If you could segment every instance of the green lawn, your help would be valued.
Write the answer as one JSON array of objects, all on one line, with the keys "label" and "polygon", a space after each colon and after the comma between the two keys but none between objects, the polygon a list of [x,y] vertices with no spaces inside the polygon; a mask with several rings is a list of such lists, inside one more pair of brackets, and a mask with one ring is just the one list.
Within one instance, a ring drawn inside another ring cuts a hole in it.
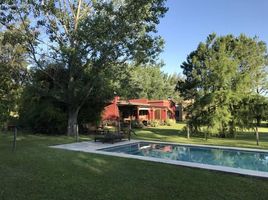
[{"label": "green lawn", "polygon": [[255,148],[268,149],[268,128],[260,128],[259,133],[260,131],[260,144],[258,147],[256,144],[256,139],[255,135],[251,132],[241,133],[237,134],[236,139],[232,138],[224,138],[212,137],[206,140],[201,136],[195,136],[188,139],[186,138],[186,134],[179,131],[186,125],[182,123],[171,126],[164,126],[153,128],[154,127],[134,130],[138,135],[133,137],[137,139],[151,140],[155,140],[171,142],[185,143],[198,144],[212,145],[231,146],[238,147]]},{"label": "green lawn", "polygon": [[[147,199],[151,199],[155,200],[160,199],[203,199],[237,199],[245,200],[248,199],[268,199],[268,179],[263,179],[236,175],[219,172],[215,172],[207,170],[195,169],[132,159],[119,158],[100,155],[54,149],[47,147],[50,145],[73,142],[75,139],[61,136],[25,135],[19,135],[16,153],[11,152],[12,140],[11,136],[0,133],[0,200],[9,200],[13,199],[20,200],[28,199],[35,200],[62,200],[60,199],[71,200],[87,199],[124,200],[133,199],[138,200]],[[182,142],[182,136],[178,141],[175,135],[173,136],[166,134],[167,139],[172,139],[169,137],[175,137],[176,141]],[[139,132],[140,137],[145,133]]]}]

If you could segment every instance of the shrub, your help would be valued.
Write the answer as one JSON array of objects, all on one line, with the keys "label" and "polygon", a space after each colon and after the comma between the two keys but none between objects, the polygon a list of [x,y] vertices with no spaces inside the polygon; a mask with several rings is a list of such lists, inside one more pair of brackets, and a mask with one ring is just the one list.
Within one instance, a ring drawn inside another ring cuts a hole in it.
[{"label": "shrub", "polygon": [[102,122],[103,126],[117,126],[117,124],[118,122],[114,120],[103,120]]},{"label": "shrub", "polygon": [[173,119],[167,119],[166,122],[167,127],[168,126],[172,126],[176,124],[176,121]]},{"label": "shrub", "polygon": [[29,100],[24,102],[24,105],[20,112],[20,124],[22,128],[28,129],[34,132],[34,133],[57,134],[63,134],[66,132],[67,122],[67,116],[66,112],[63,107],[56,105],[48,99],[40,101],[31,101]]},{"label": "shrub", "polygon": [[145,125],[141,122],[137,120],[133,121],[131,121],[131,127],[134,128],[143,128],[144,126]]},{"label": "shrub", "polygon": [[150,126],[154,127],[158,127],[160,124],[161,123],[157,120],[154,120],[150,121]]}]

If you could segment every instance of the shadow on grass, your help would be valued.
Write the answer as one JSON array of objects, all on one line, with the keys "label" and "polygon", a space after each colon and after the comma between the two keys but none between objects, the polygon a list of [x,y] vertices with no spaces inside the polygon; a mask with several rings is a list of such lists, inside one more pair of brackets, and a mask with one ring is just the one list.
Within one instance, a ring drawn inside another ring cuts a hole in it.
[{"label": "shadow on grass", "polygon": [[189,143],[198,144],[216,145],[229,146],[240,147],[257,148],[261,148],[268,149],[268,128],[260,128],[260,144],[258,147],[256,144],[256,137],[253,132],[238,132],[235,137],[229,136],[225,138],[221,138],[215,135],[210,135],[206,141],[204,134],[200,133],[201,134],[191,134],[190,139],[187,139],[186,131],[182,131],[182,126],[181,125],[173,127],[153,127],[136,130],[137,136],[134,138],[136,139],[153,140],[167,142]]},{"label": "shadow on grass", "polygon": [[[120,158],[108,156],[63,150],[48,148],[48,146],[57,143],[68,143],[74,139],[63,136],[54,136],[30,135],[24,137],[19,143],[17,153],[12,153],[9,144],[12,138],[8,135],[0,135],[0,199],[47,199],[54,200],[63,199],[70,200],[75,199],[79,200],[86,199],[127,199],[131,200],[138,199],[142,200],[151,199],[159,200],[164,199],[170,200],[177,199],[216,199],[241,199],[245,200],[250,199],[268,199],[268,181],[251,177],[244,177],[206,170],[188,168],[132,159]],[[167,127],[163,130],[158,130],[158,128],[142,129],[138,135],[156,135],[159,137],[178,138],[182,140],[183,136],[177,136],[178,131]]]}]

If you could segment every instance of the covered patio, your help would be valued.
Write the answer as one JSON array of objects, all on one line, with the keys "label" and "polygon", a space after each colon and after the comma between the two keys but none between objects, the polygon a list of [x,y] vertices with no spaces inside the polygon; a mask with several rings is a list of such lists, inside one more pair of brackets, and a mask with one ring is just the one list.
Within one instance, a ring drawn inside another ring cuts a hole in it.
[{"label": "covered patio", "polygon": [[141,122],[145,125],[152,120],[165,121],[168,119],[175,119],[175,108],[171,102],[167,100],[155,100],[139,99],[125,100],[121,100],[117,96],[113,101],[112,103],[105,107],[105,108],[102,119],[105,120],[111,120],[123,122],[128,123],[132,121],[137,121]]}]

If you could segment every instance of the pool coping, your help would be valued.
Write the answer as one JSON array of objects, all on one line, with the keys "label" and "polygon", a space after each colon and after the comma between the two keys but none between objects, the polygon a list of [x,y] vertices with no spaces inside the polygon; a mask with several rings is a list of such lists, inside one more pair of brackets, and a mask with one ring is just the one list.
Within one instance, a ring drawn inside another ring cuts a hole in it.
[{"label": "pool coping", "polygon": [[[149,140],[134,140],[132,141],[136,141],[131,143],[140,142],[145,142],[154,143],[167,144],[176,145],[189,146],[200,147],[204,147],[215,148],[224,149],[229,150],[227,149],[234,150],[239,150],[248,151],[259,152],[268,153],[268,150],[262,149],[249,148],[237,147],[222,146],[214,145],[209,145],[193,144],[184,143],[168,142],[161,141]],[[121,144],[119,145],[115,145],[118,146],[122,146],[127,144]],[[102,149],[97,149],[100,150],[105,148],[100,148]],[[110,147],[114,147],[116,146],[112,146]],[[108,146],[107,148],[109,148]]]},{"label": "pool coping", "polygon": [[118,157],[135,159],[155,162],[180,166],[205,169],[209,170],[218,171],[243,175],[250,176],[260,177],[264,178],[268,178],[268,172],[250,170],[246,169],[228,167],[224,166],[204,164],[200,163],[189,162],[159,158],[141,156],[122,153],[115,152],[111,152],[103,151],[102,149],[127,145],[130,144],[134,144],[140,142],[147,142],[165,144],[183,145],[186,146],[203,147],[216,148],[230,150],[239,150],[257,152],[261,152],[268,153],[268,150],[254,149],[245,148],[231,147],[222,146],[204,145],[199,145],[183,143],[167,142],[158,141],[144,140],[132,140],[130,141],[124,141],[119,143],[111,144],[106,144],[108,143],[103,144],[98,142],[91,142],[93,141],[75,143],[52,146],[49,147],[60,149],[70,150],[98,154]]}]

